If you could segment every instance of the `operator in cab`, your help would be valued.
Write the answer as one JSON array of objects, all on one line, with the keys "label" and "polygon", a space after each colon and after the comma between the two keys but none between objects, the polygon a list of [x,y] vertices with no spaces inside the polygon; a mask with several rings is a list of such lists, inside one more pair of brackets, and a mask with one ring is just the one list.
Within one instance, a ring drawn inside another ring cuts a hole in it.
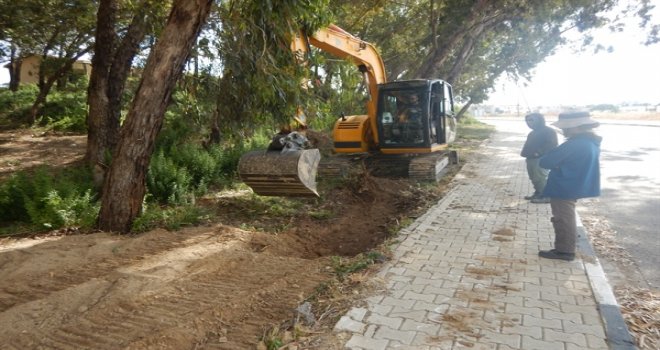
[{"label": "operator in cab", "polygon": [[418,94],[413,94],[409,96],[407,103],[402,104],[402,108],[401,108],[397,118],[399,123],[405,123],[411,121],[419,121],[421,113],[421,108]]}]

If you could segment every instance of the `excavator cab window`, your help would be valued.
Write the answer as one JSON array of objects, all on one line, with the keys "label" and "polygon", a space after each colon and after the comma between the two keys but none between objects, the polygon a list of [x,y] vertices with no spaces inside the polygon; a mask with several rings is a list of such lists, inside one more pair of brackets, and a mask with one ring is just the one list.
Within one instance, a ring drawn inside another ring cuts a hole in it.
[{"label": "excavator cab window", "polygon": [[450,143],[455,140],[457,127],[456,121],[454,113],[453,96],[453,92],[451,86],[447,83],[442,83],[443,99],[443,127],[442,131],[443,135],[443,139],[442,143]]},{"label": "excavator cab window", "polygon": [[453,142],[456,128],[453,109],[453,99],[451,86],[445,82],[434,82],[431,88],[431,99],[430,103],[431,115],[431,137],[432,143],[443,144]]},{"label": "excavator cab window", "polygon": [[381,94],[382,99],[380,102],[379,125],[381,129],[381,134],[382,146],[387,147],[399,146],[400,147],[418,147],[426,144],[427,137],[425,131],[425,125],[428,125],[427,117],[427,95],[416,90],[394,90],[392,91],[385,91]]}]

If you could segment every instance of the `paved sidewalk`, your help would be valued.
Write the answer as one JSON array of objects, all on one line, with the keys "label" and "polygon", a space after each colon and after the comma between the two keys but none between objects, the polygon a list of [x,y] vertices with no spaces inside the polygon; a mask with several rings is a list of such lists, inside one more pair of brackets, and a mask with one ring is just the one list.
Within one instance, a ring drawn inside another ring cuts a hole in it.
[{"label": "paved sidewalk", "polygon": [[[632,349],[630,343],[619,348],[612,341],[611,328],[622,328],[614,321],[611,326],[600,311],[602,303],[612,304],[613,296],[596,258],[586,251],[573,262],[539,259],[538,250],[552,248],[554,236],[550,220],[550,206],[546,204],[532,204],[522,198],[533,191],[525,171],[524,160],[518,156],[524,140],[515,135],[498,132],[484,145],[482,154],[465,165],[454,181],[453,189],[436,205],[402,232],[392,260],[386,264],[380,274],[386,281],[386,292],[367,298],[367,307],[353,309],[337,323],[334,330],[352,333],[346,345],[349,349],[487,349],[499,350],[530,349],[608,349],[608,344],[618,349]],[[617,316],[618,307],[608,309]],[[598,275],[595,283],[590,274]],[[624,338],[629,336],[623,325]]]}]

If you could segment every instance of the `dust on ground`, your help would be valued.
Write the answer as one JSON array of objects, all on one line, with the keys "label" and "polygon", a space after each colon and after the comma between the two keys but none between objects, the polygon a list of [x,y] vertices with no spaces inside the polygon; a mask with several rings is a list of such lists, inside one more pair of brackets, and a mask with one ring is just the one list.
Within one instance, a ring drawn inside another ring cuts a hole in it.
[{"label": "dust on ground", "polygon": [[[218,215],[204,225],[175,231],[159,229],[133,236],[125,236],[102,232],[83,232],[64,230],[22,239],[6,238],[0,242],[0,336],[3,349],[254,349],[277,348],[288,343],[292,349],[340,349],[342,340],[332,333],[332,326],[355,299],[368,292],[369,270],[340,279],[336,273],[337,265],[361,258],[359,254],[379,247],[399,225],[422,212],[441,195],[441,187],[423,188],[404,180],[384,179],[364,176],[353,188],[331,188],[324,191],[322,200],[302,199],[297,213],[285,218],[251,212],[244,202],[245,194],[209,197],[202,201]],[[82,159],[85,137],[60,135],[34,136],[27,132],[0,133],[0,172],[8,173],[42,163],[61,166]],[[316,218],[309,214],[314,210],[333,214]],[[295,312],[297,308],[312,305],[311,312]]]},{"label": "dust on ground", "polygon": [[85,135],[72,135],[37,132],[22,129],[18,130],[0,132],[0,179],[1,179],[16,171],[33,167],[44,164],[48,164],[57,167],[65,166],[81,159],[84,154],[87,136]]}]

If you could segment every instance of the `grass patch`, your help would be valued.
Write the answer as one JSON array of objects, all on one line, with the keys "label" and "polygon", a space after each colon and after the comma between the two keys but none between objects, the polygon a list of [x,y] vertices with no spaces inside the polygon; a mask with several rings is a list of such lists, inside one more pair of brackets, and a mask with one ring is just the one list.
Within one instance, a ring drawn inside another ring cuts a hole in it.
[{"label": "grass patch", "polygon": [[315,219],[320,220],[324,220],[329,219],[334,217],[335,215],[332,211],[324,209],[323,209],[318,210],[309,212],[309,216]]},{"label": "grass patch", "polygon": [[159,227],[164,227],[170,230],[177,230],[184,226],[196,225],[209,219],[209,214],[206,209],[192,205],[184,205],[173,207],[162,208],[158,206],[149,207],[145,205],[143,214],[138,217],[133,224],[132,232],[137,233],[144,232]]},{"label": "grass patch", "polygon": [[336,256],[332,257],[332,266],[336,275],[340,281],[344,280],[349,275],[368,268],[368,267],[377,263],[381,263],[387,260],[386,256],[382,253],[377,251],[371,251],[369,252],[359,254],[353,258],[345,258]]},{"label": "grass patch", "polygon": [[495,131],[495,127],[481,122],[471,117],[465,117],[459,122],[457,137],[457,141],[464,140],[484,140],[490,137],[491,134]]}]

